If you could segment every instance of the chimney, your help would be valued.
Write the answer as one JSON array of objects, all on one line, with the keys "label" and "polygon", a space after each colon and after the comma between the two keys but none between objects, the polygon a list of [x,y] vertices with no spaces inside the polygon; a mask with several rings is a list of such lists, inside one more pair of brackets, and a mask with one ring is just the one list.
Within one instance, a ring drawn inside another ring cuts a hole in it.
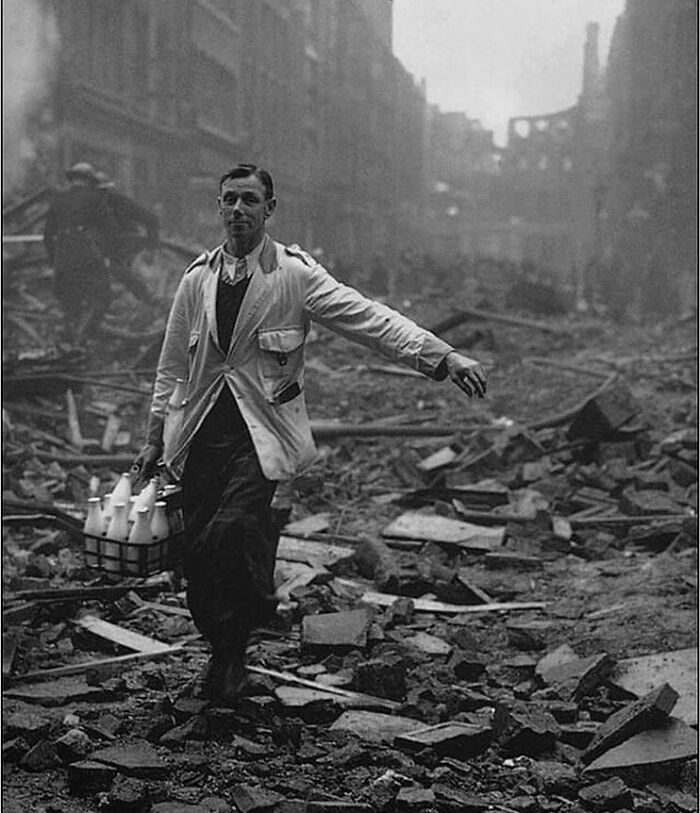
[{"label": "chimney", "polygon": [[599,85],[600,74],[599,57],[599,46],[598,42],[599,34],[599,24],[595,22],[587,23],[586,30],[586,40],[584,48],[584,58],[583,77],[582,98],[589,99],[594,96]]}]

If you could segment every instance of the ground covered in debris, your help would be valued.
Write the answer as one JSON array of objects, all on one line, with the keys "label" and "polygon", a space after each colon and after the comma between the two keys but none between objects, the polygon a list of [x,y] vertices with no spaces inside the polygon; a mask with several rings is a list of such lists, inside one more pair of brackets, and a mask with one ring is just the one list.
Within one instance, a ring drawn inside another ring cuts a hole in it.
[{"label": "ground covered in debris", "polygon": [[[319,460],[300,482],[293,514],[278,551],[279,621],[251,641],[249,687],[235,708],[209,708],[185,690],[207,660],[207,650],[190,621],[178,571],[120,580],[85,567],[81,529],[88,494],[107,494],[137,448],[148,399],[153,339],[141,314],[141,343],[120,335],[84,351],[79,374],[69,356],[18,355],[4,365],[3,604],[3,807],[7,811],[156,811],[160,813],[219,811],[562,811],[688,811],[697,809],[697,325],[694,319],[621,327],[587,315],[512,323],[473,317],[443,334],[490,366],[489,396],[472,402],[447,383],[435,384],[320,329],[308,346],[306,394],[320,449]],[[439,296],[396,304],[423,324],[438,327],[447,314]]]}]

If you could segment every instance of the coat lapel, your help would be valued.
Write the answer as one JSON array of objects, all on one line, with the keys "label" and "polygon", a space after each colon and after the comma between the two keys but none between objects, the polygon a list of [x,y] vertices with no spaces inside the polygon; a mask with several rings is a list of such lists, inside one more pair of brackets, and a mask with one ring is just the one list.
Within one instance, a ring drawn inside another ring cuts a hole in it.
[{"label": "coat lapel", "polygon": [[254,318],[260,306],[266,299],[272,287],[274,276],[272,272],[277,269],[277,251],[274,241],[266,234],[259,262],[260,267],[254,272],[242,302],[239,314],[234,326],[228,355],[233,354],[241,336],[246,337],[249,333]]},{"label": "coat lapel", "polygon": [[216,347],[220,349],[218,338],[218,327],[216,317],[216,303],[217,289],[222,255],[221,246],[213,251],[208,262],[210,272],[205,279],[203,295],[204,301],[204,307],[208,326],[211,339]]}]

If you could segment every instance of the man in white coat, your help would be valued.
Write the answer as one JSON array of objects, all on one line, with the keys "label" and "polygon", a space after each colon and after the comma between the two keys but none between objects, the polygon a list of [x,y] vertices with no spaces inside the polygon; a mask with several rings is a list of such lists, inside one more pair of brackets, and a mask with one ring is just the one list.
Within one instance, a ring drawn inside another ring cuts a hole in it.
[{"label": "man in white coat", "polygon": [[292,479],[314,460],[315,451],[304,399],[304,344],[311,320],[413,367],[436,381],[449,377],[466,395],[484,397],[487,373],[481,364],[454,351],[452,347],[397,312],[336,281],[321,265],[297,246],[286,247],[270,239],[265,225],[277,206],[271,174],[254,164],[240,163],[225,173],[220,181],[218,207],[227,236],[224,244],[198,257],[185,272],[172,304],[157,370],[146,443],[136,460],[142,477],[149,476],[160,456],[183,484],[185,524],[185,571],[189,606],[196,626],[212,646],[212,655],[202,692],[215,702],[233,702],[244,683],[246,646],[251,629],[266,622],[275,612],[273,574],[280,524],[271,505],[278,484]]}]

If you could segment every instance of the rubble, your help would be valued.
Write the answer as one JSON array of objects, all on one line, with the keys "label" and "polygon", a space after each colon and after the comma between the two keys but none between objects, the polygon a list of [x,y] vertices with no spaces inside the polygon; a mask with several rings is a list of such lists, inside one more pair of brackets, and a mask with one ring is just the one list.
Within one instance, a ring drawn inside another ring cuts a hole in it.
[{"label": "rubble", "polygon": [[[132,458],[151,377],[126,371],[122,390],[71,380],[72,402],[66,401],[66,382],[53,381],[43,395],[12,394],[7,410],[4,509],[3,759],[10,797],[24,793],[28,778],[59,790],[57,810],[139,809],[170,813],[253,809],[283,811],[423,810],[528,811],[689,808],[697,759],[697,653],[694,643],[697,552],[697,438],[691,393],[661,389],[656,404],[652,362],[625,366],[613,382],[598,357],[619,337],[603,329],[573,360],[566,349],[538,348],[537,330],[528,333],[526,368],[520,337],[492,369],[494,401],[470,402],[470,420],[455,420],[464,400],[417,377],[383,376],[381,400],[354,360],[365,350],[337,346],[330,336],[311,347],[315,362],[329,354],[328,370],[349,365],[338,381],[321,376],[310,363],[308,387],[332,390],[314,424],[321,451],[310,488],[299,500],[280,540],[276,577],[280,619],[256,634],[249,650],[249,687],[234,708],[215,708],[180,692],[203,668],[208,652],[189,619],[181,573],[120,580],[83,567],[82,510],[89,493],[105,491]],[[122,382],[108,359],[102,382]],[[84,448],[66,421],[70,402]],[[69,371],[72,378],[100,379],[96,372]],[[579,342],[578,327],[567,325],[567,342]],[[559,367],[540,362],[545,352],[558,356]],[[645,333],[634,333],[634,345],[650,341]]]}]

